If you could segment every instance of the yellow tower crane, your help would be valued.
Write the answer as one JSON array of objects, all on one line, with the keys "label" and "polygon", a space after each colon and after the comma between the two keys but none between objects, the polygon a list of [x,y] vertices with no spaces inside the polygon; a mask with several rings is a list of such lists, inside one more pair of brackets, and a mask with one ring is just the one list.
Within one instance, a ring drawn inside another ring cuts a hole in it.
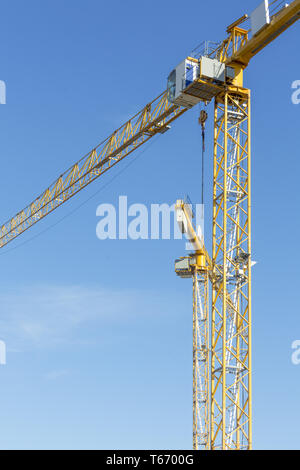
[{"label": "yellow tower crane", "polygon": [[[183,201],[176,202],[178,217],[184,219],[183,230],[191,240],[195,250],[194,255],[178,260],[175,265],[175,272],[182,277],[193,277],[193,371],[193,449],[252,449],[252,337],[251,296],[251,148],[250,123],[250,90],[243,87],[243,72],[252,58],[292,24],[300,18],[300,1],[295,1],[290,4],[265,1],[250,16],[252,37],[248,38],[250,30],[240,27],[250,18],[246,14],[227,28],[228,37],[218,47],[210,48],[208,44],[199,53],[189,57],[172,72],[169,78],[170,99],[175,103],[189,107],[195,105],[199,99],[209,103],[214,97],[214,159],[213,182],[213,250],[211,260],[206,257],[207,267],[199,255],[205,246],[191,225],[191,212]],[[212,284],[211,319],[207,314],[208,277]],[[210,329],[210,344],[206,331]],[[206,380],[209,372],[210,380]]]},{"label": "yellow tower crane", "polygon": [[[243,85],[243,73],[252,58],[300,18],[300,0],[295,0],[288,4],[279,0],[272,1],[264,0],[250,16],[245,15],[227,28],[227,38],[219,45],[212,47],[208,44],[180,63],[170,74],[166,90],[64,173],[37,198],[0,227],[0,249],[5,246],[149,140],[156,134],[166,132],[173,121],[199,102],[209,103],[214,98],[213,245],[211,259],[204,246],[203,237],[199,236],[192,223],[192,214],[188,204],[180,200],[176,205],[178,220],[194,247],[194,253],[176,266],[176,271],[193,279],[194,288],[193,347],[194,364],[193,397],[194,416],[193,449],[252,449],[251,310],[251,252],[250,91]],[[211,318],[208,303],[209,280],[212,285]],[[251,20],[250,28],[241,27]]]},{"label": "yellow tower crane", "polygon": [[204,243],[203,234],[196,231],[192,221],[194,217],[192,206],[189,202],[178,200],[175,206],[176,217],[181,233],[185,234],[193,249],[193,253],[175,261],[175,273],[182,278],[193,278],[193,447],[196,451],[200,448],[207,450],[210,448],[210,415],[209,402],[210,380],[210,368],[209,333],[210,329],[209,318],[209,276],[212,280],[212,267],[211,260],[205,248]]}]

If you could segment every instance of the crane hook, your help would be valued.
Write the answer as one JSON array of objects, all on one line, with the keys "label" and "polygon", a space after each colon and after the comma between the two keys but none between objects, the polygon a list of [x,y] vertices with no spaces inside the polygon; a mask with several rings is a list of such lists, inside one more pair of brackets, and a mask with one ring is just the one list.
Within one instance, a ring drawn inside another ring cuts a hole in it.
[{"label": "crane hook", "polygon": [[205,128],[205,124],[208,117],[208,115],[206,111],[205,110],[201,110],[200,113],[199,119],[199,123],[204,131]]},{"label": "crane hook", "polygon": [[201,110],[200,113],[200,114],[198,121],[200,126],[201,124],[202,130],[202,141],[203,153],[205,150],[205,125],[208,118],[208,114],[205,110]]}]

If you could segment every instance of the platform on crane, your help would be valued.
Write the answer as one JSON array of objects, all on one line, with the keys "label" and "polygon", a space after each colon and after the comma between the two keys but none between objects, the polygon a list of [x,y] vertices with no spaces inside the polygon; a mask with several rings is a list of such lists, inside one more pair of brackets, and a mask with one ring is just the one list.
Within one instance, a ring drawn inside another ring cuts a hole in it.
[{"label": "platform on crane", "polygon": [[183,257],[175,261],[175,272],[179,277],[184,278],[192,278],[195,269],[196,261],[195,256],[186,256],[188,257]]},{"label": "platform on crane", "polygon": [[188,108],[192,107],[201,101],[209,102],[222,91],[224,87],[224,83],[230,84],[235,77],[235,72],[233,68],[228,66],[214,58],[202,56],[199,58],[188,57],[177,66],[170,74],[168,78],[168,99],[176,105]]}]

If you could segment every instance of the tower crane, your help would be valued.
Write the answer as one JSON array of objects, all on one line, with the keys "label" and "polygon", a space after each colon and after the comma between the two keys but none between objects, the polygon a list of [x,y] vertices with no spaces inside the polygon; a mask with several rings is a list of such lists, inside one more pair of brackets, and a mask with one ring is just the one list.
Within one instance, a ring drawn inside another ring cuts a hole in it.
[{"label": "tower crane", "polygon": [[[170,128],[170,124],[195,105],[202,102],[207,104],[214,100],[213,204],[213,244],[211,258],[205,247],[203,237],[193,225],[191,207],[182,200],[176,203],[177,220],[183,230],[191,241],[194,251],[190,256],[177,260],[175,270],[180,277],[193,277],[193,369],[193,449],[252,449],[252,373],[251,262],[251,159],[250,122],[250,90],[244,87],[243,74],[250,61],[260,52],[300,18],[300,0],[295,0],[288,4],[280,0],[264,0],[250,16],[246,14],[228,27],[226,39],[213,47],[207,43],[184,60],[170,73],[166,90],[65,172],[38,197],[0,227],[0,248],[4,247],[144,144],[155,135],[166,132]],[[209,305],[209,281],[212,287],[211,316]],[[250,20],[250,28],[243,27]]]}]

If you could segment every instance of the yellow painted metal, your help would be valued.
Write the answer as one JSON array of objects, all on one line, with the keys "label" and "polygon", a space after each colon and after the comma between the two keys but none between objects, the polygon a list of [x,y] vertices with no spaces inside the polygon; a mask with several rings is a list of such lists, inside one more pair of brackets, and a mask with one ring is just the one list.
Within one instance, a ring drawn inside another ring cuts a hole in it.
[{"label": "yellow painted metal", "polygon": [[[211,449],[211,442],[210,435],[211,429],[210,398],[210,365],[211,361],[210,352],[210,343],[208,334],[210,326],[208,296],[209,298],[209,280],[213,283],[214,278],[213,265],[212,261],[205,247],[203,239],[199,237],[191,219],[190,211],[188,205],[182,199],[176,202],[176,210],[182,209],[185,217],[185,232],[196,253],[190,256],[195,259],[195,264],[191,266],[193,279],[193,448],[197,450]],[[227,311],[233,318],[236,310],[229,293],[225,287],[224,291],[220,291],[220,298],[226,306]]]},{"label": "yellow painted metal", "polygon": [[291,4],[283,8],[272,18],[271,23],[263,28],[248,41],[243,44],[236,50],[232,54],[228,55],[227,64],[228,65],[240,64],[244,69],[248,65],[249,61],[258,53],[274,40],[293,24],[300,19],[300,0],[294,0]]},{"label": "yellow painted metal", "polygon": [[[213,282],[213,262],[205,246],[203,239],[200,239],[193,224],[186,204],[181,200],[176,201],[176,207],[180,207],[183,211],[185,215],[186,223],[186,231],[187,237],[189,241],[192,245],[195,251],[196,266],[199,270],[203,269],[207,270],[210,281]],[[227,306],[227,310],[233,314],[235,310],[230,297],[226,290],[225,297]],[[221,290],[220,296],[223,300],[223,293]]]},{"label": "yellow painted metal", "polygon": [[217,58],[222,62],[228,62],[228,65],[230,65],[229,60],[235,53],[243,48],[248,42],[248,30],[241,28],[237,26],[233,26],[228,29],[229,36],[223,41],[217,52]]},{"label": "yellow painted metal", "polygon": [[84,188],[157,134],[165,131],[170,123],[186,112],[186,108],[176,106],[168,101],[166,90],[153,101],[143,108],[143,110],[127,122],[64,173],[35,200],[0,227],[0,249],[31,227]]},{"label": "yellow painted metal", "polygon": [[244,15],[229,26],[228,27],[226,31],[229,34],[231,34],[232,30],[237,27],[241,27],[239,26],[246,21],[249,17],[248,18],[248,14],[246,14]]},{"label": "yellow painted metal", "polygon": [[244,67],[239,63],[233,62],[229,62],[229,58],[231,58],[237,51],[241,49],[247,44],[248,40],[248,31],[238,26],[233,25],[227,29],[229,34],[227,38],[223,41],[221,45],[216,52],[216,56],[219,61],[226,63],[235,69],[235,77],[232,84],[239,87],[243,87],[243,75]]},{"label": "yellow painted metal", "polygon": [[178,200],[176,203],[175,209],[181,209],[184,213],[186,224],[186,232],[187,238],[192,245],[197,256],[197,266],[199,269],[208,267],[210,271],[212,264],[210,257],[205,247],[203,239],[200,239],[196,232],[196,230],[191,219],[189,211],[188,206],[183,200]]},{"label": "yellow painted metal", "polygon": [[250,91],[242,88],[238,90],[234,87],[217,97],[215,104],[213,208],[212,305],[211,334],[211,449],[252,449],[251,423],[252,417],[251,372],[251,234],[250,213],[251,209],[250,192]]}]

